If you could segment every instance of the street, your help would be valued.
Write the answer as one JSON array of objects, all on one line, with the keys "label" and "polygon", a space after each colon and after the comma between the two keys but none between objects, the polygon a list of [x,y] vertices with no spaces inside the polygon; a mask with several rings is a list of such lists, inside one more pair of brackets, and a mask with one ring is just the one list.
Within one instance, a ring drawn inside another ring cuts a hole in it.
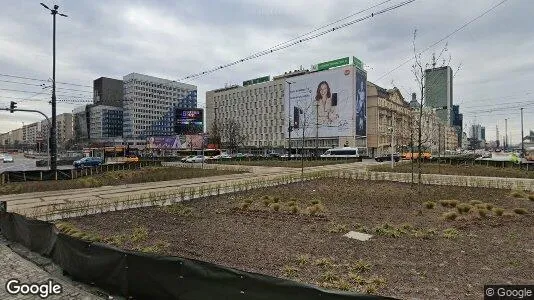
[{"label": "street", "polygon": [[[26,158],[21,153],[17,154],[9,155],[13,157],[14,161],[13,163],[0,163],[0,173],[7,171],[15,171],[38,170],[48,170],[48,167],[36,167],[36,159],[32,159]],[[72,169],[72,166],[58,166],[58,169]]]}]

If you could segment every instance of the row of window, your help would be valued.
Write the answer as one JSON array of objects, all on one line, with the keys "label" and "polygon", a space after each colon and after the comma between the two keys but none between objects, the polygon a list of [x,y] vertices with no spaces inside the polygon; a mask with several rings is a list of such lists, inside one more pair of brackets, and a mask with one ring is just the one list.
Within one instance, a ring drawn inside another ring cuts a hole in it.
[{"label": "row of window", "polygon": [[216,100],[227,99],[234,99],[237,97],[243,97],[256,95],[276,92],[279,91],[283,91],[284,89],[282,84],[277,84],[279,85],[275,85],[267,87],[267,86],[255,88],[253,89],[248,89],[236,92],[230,92],[223,95],[219,95],[215,96]]}]

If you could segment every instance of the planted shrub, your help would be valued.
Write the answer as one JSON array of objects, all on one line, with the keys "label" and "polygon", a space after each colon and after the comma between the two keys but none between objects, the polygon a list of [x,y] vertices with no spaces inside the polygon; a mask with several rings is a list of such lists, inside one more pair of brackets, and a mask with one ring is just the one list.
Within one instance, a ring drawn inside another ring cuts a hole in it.
[{"label": "planted shrub", "polygon": [[314,205],[320,204],[320,200],[316,199],[314,199],[310,202]]},{"label": "planted shrub", "polygon": [[298,213],[299,211],[299,210],[297,206],[293,206],[290,208],[290,212],[294,214]]},{"label": "planted shrub", "polygon": [[471,205],[467,204],[460,204],[456,207],[457,209],[457,210],[460,214],[464,214],[469,213],[469,212],[473,207]]},{"label": "planted shrub", "polygon": [[356,273],[361,273],[366,272],[371,270],[371,268],[370,264],[369,264],[364,261],[360,259],[361,260],[357,260],[351,267],[352,271]]},{"label": "planted shrub", "polygon": [[478,212],[479,216],[483,218],[487,217],[488,211],[486,208],[478,208]]},{"label": "planted shrub", "polygon": [[433,209],[435,206],[435,202],[429,201],[427,201],[423,203],[424,207],[426,207],[428,209]]},{"label": "planted shrub", "polygon": [[516,208],[512,211],[514,211],[514,213],[521,215],[527,214],[529,212],[526,209],[522,208]]},{"label": "planted shrub", "polygon": [[240,204],[240,209],[245,210],[247,210],[249,208],[250,204],[245,202],[244,202]]},{"label": "planted shrub", "polygon": [[504,210],[505,209],[496,207],[491,210],[496,214],[494,215],[501,216],[502,216],[504,212]]},{"label": "planted shrub", "polygon": [[444,213],[443,216],[445,220],[452,221],[456,220],[456,219],[458,216],[456,212],[452,211],[446,213]]},{"label": "planted shrub", "polygon": [[247,199],[245,199],[244,202],[250,204],[254,203],[253,202],[253,199],[249,198]]},{"label": "planted shrub", "polygon": [[337,276],[332,272],[330,271],[326,271],[321,277],[322,281],[326,282],[333,283],[337,280],[338,280],[338,276]]},{"label": "planted shrub", "polygon": [[454,228],[448,228],[443,231],[443,236],[447,238],[454,238],[458,236],[459,232]]},{"label": "planted shrub", "polygon": [[281,206],[277,203],[273,203],[271,206],[271,208],[275,211],[279,211],[280,207]]},{"label": "planted shrub", "polygon": [[475,206],[482,203],[481,201],[477,200],[471,200],[469,203],[474,206]]},{"label": "planted shrub", "polygon": [[529,194],[528,198],[530,201],[534,201],[534,194],[530,195]]},{"label": "planted shrub", "polygon": [[512,197],[517,198],[522,198],[524,196],[522,192],[520,191],[513,191],[511,194]]},{"label": "planted shrub", "polygon": [[489,203],[486,203],[486,208],[485,206],[486,209],[491,211],[493,209],[493,205]]}]

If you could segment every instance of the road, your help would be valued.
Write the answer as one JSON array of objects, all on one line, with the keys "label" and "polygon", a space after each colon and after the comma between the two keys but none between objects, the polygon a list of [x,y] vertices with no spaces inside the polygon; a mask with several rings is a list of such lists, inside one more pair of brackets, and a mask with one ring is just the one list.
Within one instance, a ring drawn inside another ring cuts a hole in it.
[{"label": "road", "polygon": [[[26,158],[21,154],[15,154],[11,155],[14,159],[14,163],[0,163],[0,173],[7,171],[16,171],[37,170],[48,170],[48,167],[36,167],[36,163],[37,159],[32,159]],[[58,169],[72,169],[72,166],[58,166]]]}]

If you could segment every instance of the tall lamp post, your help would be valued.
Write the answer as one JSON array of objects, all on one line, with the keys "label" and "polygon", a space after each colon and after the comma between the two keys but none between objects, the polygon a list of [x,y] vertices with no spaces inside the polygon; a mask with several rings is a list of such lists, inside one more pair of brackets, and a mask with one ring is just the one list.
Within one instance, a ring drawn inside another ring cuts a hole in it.
[{"label": "tall lamp post", "polygon": [[524,145],[524,141],[523,120],[523,110],[524,108],[519,109],[521,110],[521,155],[523,156],[525,153]]},{"label": "tall lamp post", "polygon": [[54,5],[53,9],[51,9],[43,3],[40,3],[44,8],[50,11],[53,17],[53,63],[52,86],[52,95],[51,100],[52,112],[52,116],[50,132],[50,139],[49,143],[51,147],[50,148],[50,156],[51,160],[50,165],[50,169],[54,171],[57,169],[57,143],[56,130],[57,132],[56,123],[56,87],[55,74],[56,52],[56,14],[67,18],[67,15],[58,12],[59,5]]}]

